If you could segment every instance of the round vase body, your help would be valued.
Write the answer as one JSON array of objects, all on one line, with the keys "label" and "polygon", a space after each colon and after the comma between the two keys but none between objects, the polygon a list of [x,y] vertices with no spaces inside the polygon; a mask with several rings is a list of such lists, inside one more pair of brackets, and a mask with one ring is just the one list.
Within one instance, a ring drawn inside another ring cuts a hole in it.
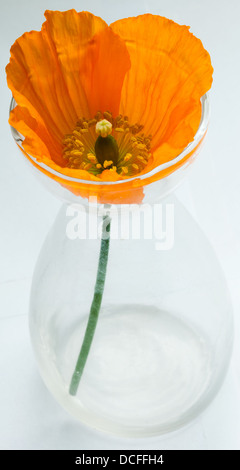
[{"label": "round vase body", "polygon": [[[232,311],[226,284],[214,252],[207,239],[191,216],[175,197],[170,196],[161,203],[161,212],[154,216],[152,236],[149,221],[144,222],[145,214],[125,206],[121,216],[111,213],[112,223],[109,256],[104,292],[98,322],[88,358],[75,396],[69,395],[69,386],[83,340],[94,291],[100,247],[100,239],[95,230],[101,226],[102,216],[97,210],[78,210],[75,214],[70,205],[63,206],[42,248],[33,278],[30,307],[30,327],[32,341],[42,377],[55,398],[76,418],[92,427],[123,436],[144,436],[165,433],[185,424],[195,417],[207,406],[218,390],[223,380],[228,365],[232,347]],[[162,229],[162,239],[154,223],[157,219]]]}]

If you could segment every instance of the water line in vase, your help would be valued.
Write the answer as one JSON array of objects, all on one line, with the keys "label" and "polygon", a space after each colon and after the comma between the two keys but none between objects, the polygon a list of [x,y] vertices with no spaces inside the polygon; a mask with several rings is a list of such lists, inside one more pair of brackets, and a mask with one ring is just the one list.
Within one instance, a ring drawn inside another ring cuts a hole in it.
[{"label": "water line in vase", "polygon": [[110,228],[111,220],[109,215],[104,215],[103,218],[102,232],[101,243],[97,274],[95,288],[89,316],[87,325],[82,345],[71,381],[69,390],[70,395],[74,396],[76,395],[81,378],[88,356],[94,335],[97,323],[102,300],[106,275],[108,258],[110,241]]}]

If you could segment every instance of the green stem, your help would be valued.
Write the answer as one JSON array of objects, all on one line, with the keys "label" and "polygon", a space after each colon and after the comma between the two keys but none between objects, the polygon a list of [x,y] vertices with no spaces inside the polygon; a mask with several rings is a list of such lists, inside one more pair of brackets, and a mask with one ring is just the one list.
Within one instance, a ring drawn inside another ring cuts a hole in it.
[{"label": "green stem", "polygon": [[70,385],[69,392],[72,396],[76,395],[81,377],[85,366],[92,342],[94,335],[97,323],[102,300],[103,293],[106,275],[108,257],[110,240],[110,217],[107,215],[103,217],[103,223],[101,243],[100,253],[98,267],[97,275],[94,293],[88,321],[82,345],[77,361]]}]

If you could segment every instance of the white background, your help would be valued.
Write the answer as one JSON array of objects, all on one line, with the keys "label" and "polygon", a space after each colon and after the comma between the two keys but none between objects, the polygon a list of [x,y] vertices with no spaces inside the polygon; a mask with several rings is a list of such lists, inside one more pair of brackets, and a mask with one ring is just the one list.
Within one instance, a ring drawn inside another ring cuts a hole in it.
[{"label": "white background", "polygon": [[[239,145],[240,123],[239,115],[240,95],[240,30],[239,26],[240,10],[239,0],[155,0],[144,1],[116,0],[77,1],[54,0],[1,0],[0,24],[1,122],[0,205],[1,209],[0,258],[0,448],[5,449],[223,449],[240,449],[240,319],[240,156]],[[4,69],[9,59],[9,49],[15,39],[25,32],[34,29],[39,30],[44,19],[43,14],[46,9],[64,10],[74,8],[78,11],[87,10],[102,17],[108,22],[124,17],[148,12],[168,17],[182,24],[190,25],[193,33],[200,38],[211,55],[214,69],[214,81],[211,93],[211,123],[205,145],[189,176],[178,190],[177,194],[193,214],[213,244],[225,274],[231,294],[235,317],[235,339],[234,352],[227,377],[218,395],[206,411],[190,426],[167,436],[148,439],[126,440],[108,436],[83,426],[70,417],[54,400],[40,379],[30,343],[27,320],[28,303],[32,273],[40,248],[60,206],[60,202],[40,186],[28,169],[10,134],[8,122],[8,111],[11,95],[6,84]]]}]

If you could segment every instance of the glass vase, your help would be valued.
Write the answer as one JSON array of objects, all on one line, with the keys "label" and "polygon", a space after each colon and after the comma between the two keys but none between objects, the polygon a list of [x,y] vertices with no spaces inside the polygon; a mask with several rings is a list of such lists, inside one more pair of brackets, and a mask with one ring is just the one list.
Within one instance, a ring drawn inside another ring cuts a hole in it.
[{"label": "glass vase", "polygon": [[[171,431],[195,418],[210,402],[217,392],[224,378],[231,354],[233,330],[231,304],[225,280],[214,251],[198,225],[172,192],[195,159],[207,130],[208,118],[208,96],[202,98],[202,120],[194,141],[175,159],[142,176],[131,189],[130,195],[143,193],[142,203],[129,201],[129,188],[122,182],[89,184],[59,175],[28,156],[27,161],[48,189],[62,199],[64,203],[42,248],[33,277],[29,315],[31,338],[42,378],[50,391],[61,405],[77,419],[90,426],[114,434],[131,437],[155,435]],[[14,137],[21,147],[21,136],[13,130]],[[106,199],[104,190],[107,185],[112,203]],[[76,185],[74,193],[68,189],[69,183]],[[85,358],[81,365],[82,348],[85,349]]]}]

